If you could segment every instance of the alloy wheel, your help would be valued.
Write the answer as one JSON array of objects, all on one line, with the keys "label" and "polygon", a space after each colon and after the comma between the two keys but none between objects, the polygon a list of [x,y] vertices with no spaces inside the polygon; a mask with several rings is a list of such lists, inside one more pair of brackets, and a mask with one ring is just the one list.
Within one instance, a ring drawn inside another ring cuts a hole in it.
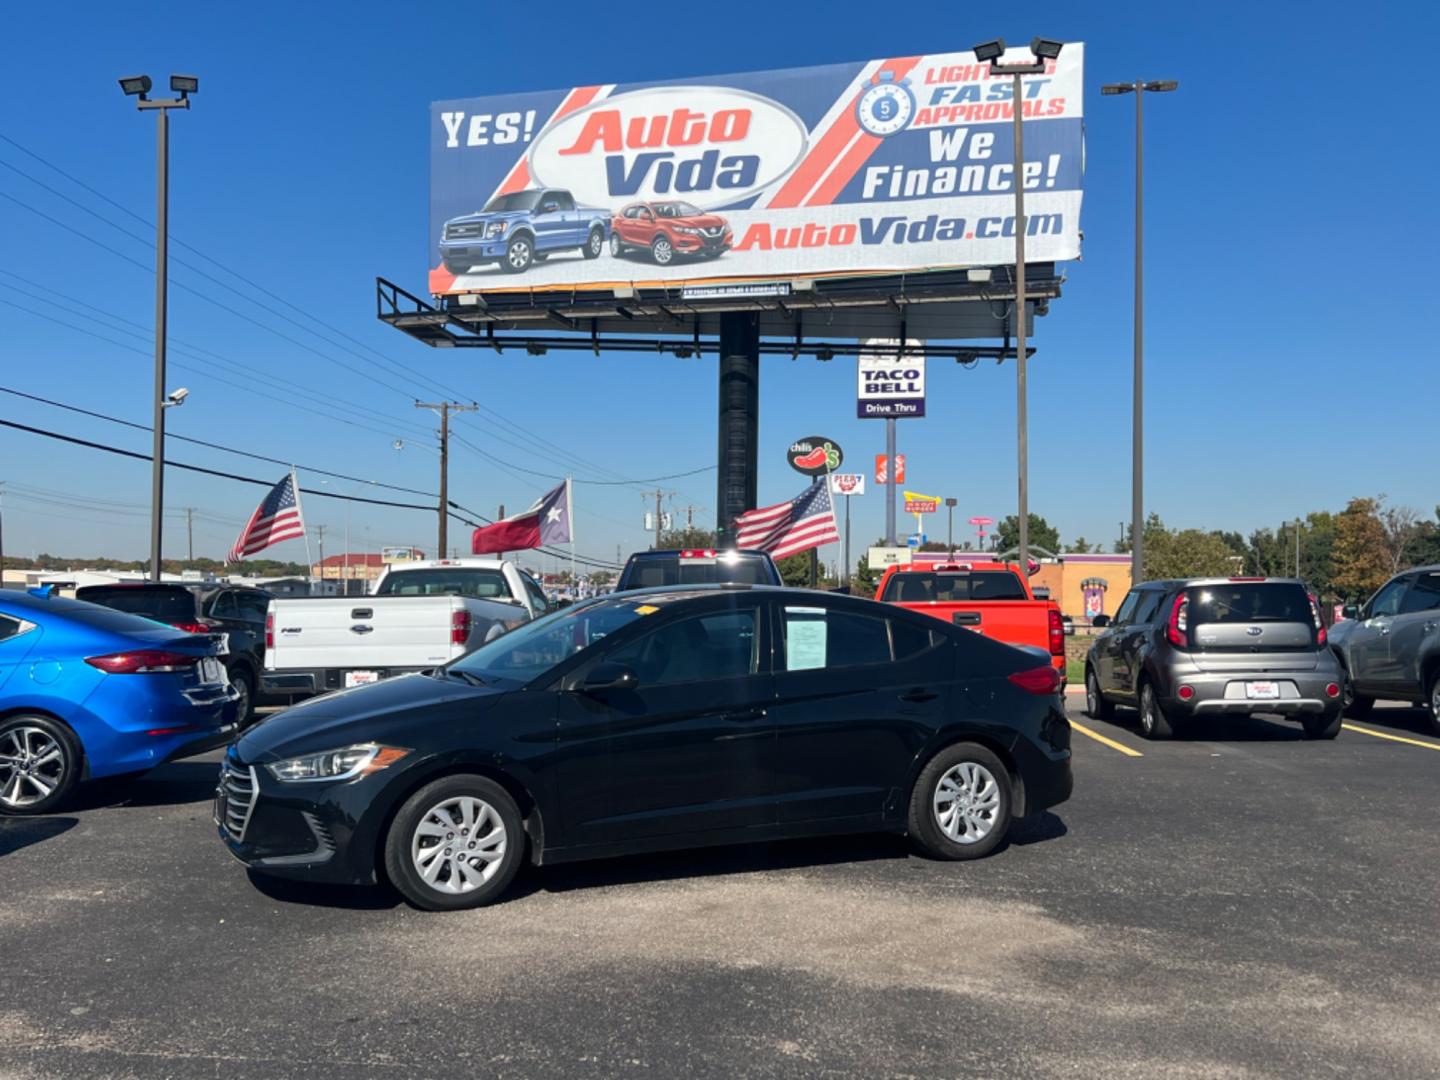
[{"label": "alloy wheel", "polygon": [[63,782],[67,766],[64,750],[56,739],[41,728],[27,725],[11,728],[0,735],[0,804],[17,809],[31,806],[47,798]]},{"label": "alloy wheel", "polygon": [[531,251],[527,242],[522,239],[514,241],[509,248],[508,259],[510,266],[516,270],[523,270],[528,266],[531,260]]},{"label": "alloy wheel", "polygon": [[653,255],[656,263],[662,265],[666,265],[672,260],[673,254],[673,249],[669,241],[663,238],[661,238],[655,241],[653,248]]},{"label": "alloy wheel", "polygon": [[1143,732],[1148,736],[1152,735],[1156,728],[1155,701],[1153,692],[1147,684],[1142,691],[1141,698],[1140,719]]},{"label": "alloy wheel", "polygon": [[489,803],[472,796],[458,796],[445,799],[426,812],[415,829],[411,841],[411,857],[414,868],[423,882],[436,891],[449,894],[468,893],[489,881],[498,870],[506,851],[507,833],[501,817]]},{"label": "alloy wheel", "polygon": [[590,240],[590,248],[593,255],[598,256],[602,251],[604,247],[604,239],[603,234],[597,230],[591,233]]},{"label": "alloy wheel", "polygon": [[1000,810],[1000,788],[994,776],[980,763],[968,761],[955,765],[939,777],[932,799],[935,820],[946,837],[959,844],[975,844],[984,839],[993,829]]},{"label": "alloy wheel", "polygon": [[1093,717],[1097,714],[1100,700],[1098,686],[1098,680],[1093,671],[1087,674],[1085,686],[1086,692],[1086,708],[1087,714]]},{"label": "alloy wheel", "polygon": [[612,256],[619,256],[621,253],[621,241],[618,233],[612,233],[610,240],[610,252]]}]

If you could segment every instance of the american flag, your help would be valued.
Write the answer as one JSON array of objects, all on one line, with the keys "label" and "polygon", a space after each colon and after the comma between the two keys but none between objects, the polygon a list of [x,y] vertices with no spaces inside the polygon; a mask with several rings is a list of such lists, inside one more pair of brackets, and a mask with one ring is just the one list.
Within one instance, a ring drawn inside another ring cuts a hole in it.
[{"label": "american flag", "polygon": [[737,543],[740,548],[765,551],[778,559],[840,539],[828,486],[823,477],[794,499],[767,507],[747,511],[736,518]]},{"label": "american flag", "polygon": [[304,526],[293,472],[287,475],[271,489],[251,516],[235,544],[227,555],[226,561],[232,563],[238,562],[284,540],[304,537]]}]

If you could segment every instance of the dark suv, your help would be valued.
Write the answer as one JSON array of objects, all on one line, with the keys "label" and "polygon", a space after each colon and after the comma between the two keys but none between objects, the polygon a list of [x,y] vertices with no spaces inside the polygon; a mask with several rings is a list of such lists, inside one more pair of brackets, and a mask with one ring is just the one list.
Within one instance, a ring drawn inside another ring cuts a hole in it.
[{"label": "dark suv", "polygon": [[1317,602],[1298,579],[1212,578],[1148,582],[1131,590],[1112,619],[1097,615],[1092,624],[1104,630],[1088,651],[1085,667],[1087,713],[1096,718],[1109,718],[1116,703],[1139,707],[1143,735],[1152,739],[1169,737],[1180,721],[1212,715],[1276,714],[1299,719],[1308,738],[1334,738],[1340,730],[1344,674],[1327,644]]},{"label": "dark suv", "polygon": [[773,559],[766,552],[745,550],[686,549],[682,550],[654,550],[634,553],[628,558],[614,592],[677,585],[736,583],[781,586],[783,582]]},{"label": "dark suv", "polygon": [[143,583],[87,586],[76,589],[76,599],[137,615],[196,633],[226,634],[229,653],[221,658],[239,696],[236,703],[236,721],[243,728],[252,718],[259,673],[263,669],[265,619],[271,593],[248,587],[147,582]]}]

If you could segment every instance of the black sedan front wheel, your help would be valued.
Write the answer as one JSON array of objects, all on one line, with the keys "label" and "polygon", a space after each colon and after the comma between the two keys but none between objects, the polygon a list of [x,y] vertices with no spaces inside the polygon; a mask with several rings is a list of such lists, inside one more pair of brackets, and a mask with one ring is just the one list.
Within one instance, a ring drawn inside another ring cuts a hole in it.
[{"label": "black sedan front wheel", "polygon": [[17,814],[39,814],[51,811],[63,800],[78,779],[81,769],[81,752],[73,736],[67,728],[46,716],[21,714],[9,717],[0,723],[0,813]]},{"label": "black sedan front wheel", "polygon": [[943,860],[969,860],[989,854],[1003,839],[1009,827],[1013,805],[1013,794],[1009,771],[993,752],[976,743],[957,743],[938,752],[917,778],[910,801],[908,829],[912,842],[924,854]]},{"label": "black sedan front wheel", "polygon": [[453,775],[437,780],[420,789],[405,802],[391,825],[385,844],[385,867],[390,880],[408,901],[421,909],[436,911],[474,908],[493,902],[510,884],[518,870],[526,843],[518,807],[502,786],[482,776]]}]

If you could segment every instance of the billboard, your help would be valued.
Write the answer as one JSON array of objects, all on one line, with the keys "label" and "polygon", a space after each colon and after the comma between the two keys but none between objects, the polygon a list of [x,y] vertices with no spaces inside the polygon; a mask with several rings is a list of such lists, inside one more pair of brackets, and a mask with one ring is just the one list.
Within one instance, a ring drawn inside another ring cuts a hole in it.
[{"label": "billboard", "polygon": [[831,473],[829,478],[831,494],[838,496],[859,496],[865,494],[865,473]]},{"label": "billboard", "polygon": [[[1012,78],[994,76],[969,51],[660,82],[598,85],[436,102],[431,107],[430,291],[434,294],[755,280],[836,274],[859,275],[1006,263],[1015,251]],[[1070,42],[1044,72],[1023,79],[1027,255],[1037,263],[1079,257],[1083,127],[1083,45]],[[1014,49],[1004,59],[1030,61],[1028,50]]]}]

